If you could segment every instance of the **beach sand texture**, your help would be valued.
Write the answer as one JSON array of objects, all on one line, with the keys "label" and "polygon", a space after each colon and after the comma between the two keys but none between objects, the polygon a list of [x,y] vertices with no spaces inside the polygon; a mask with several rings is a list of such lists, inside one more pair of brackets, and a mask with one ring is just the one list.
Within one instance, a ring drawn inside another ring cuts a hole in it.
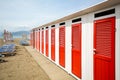
[{"label": "beach sand texture", "polygon": [[[19,40],[21,39],[15,39],[14,43],[17,45],[16,50],[16,55],[14,56],[4,57],[3,59],[8,61],[9,62],[0,63],[0,80],[50,80],[48,76],[41,67],[37,64],[33,58],[27,51],[24,46],[19,45]],[[3,45],[4,44],[2,40],[0,38],[0,45]]]}]

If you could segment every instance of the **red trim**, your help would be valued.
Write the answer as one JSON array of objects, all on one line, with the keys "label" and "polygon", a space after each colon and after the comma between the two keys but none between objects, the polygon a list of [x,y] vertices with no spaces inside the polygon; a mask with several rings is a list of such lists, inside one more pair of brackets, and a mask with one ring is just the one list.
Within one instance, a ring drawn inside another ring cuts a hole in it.
[{"label": "red trim", "polygon": [[40,30],[38,36],[39,37],[38,40],[38,49],[40,52]]}]

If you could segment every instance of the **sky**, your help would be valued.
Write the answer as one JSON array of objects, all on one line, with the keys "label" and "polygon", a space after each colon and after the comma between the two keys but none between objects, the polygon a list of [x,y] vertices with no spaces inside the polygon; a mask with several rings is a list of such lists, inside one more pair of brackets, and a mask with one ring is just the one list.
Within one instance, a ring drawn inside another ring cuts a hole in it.
[{"label": "sky", "polygon": [[47,23],[58,19],[71,14],[81,10],[89,7],[99,3],[103,1],[104,0],[0,0],[0,31],[3,31],[5,29],[12,32],[24,30],[29,30],[35,27],[37,27],[39,26]]}]

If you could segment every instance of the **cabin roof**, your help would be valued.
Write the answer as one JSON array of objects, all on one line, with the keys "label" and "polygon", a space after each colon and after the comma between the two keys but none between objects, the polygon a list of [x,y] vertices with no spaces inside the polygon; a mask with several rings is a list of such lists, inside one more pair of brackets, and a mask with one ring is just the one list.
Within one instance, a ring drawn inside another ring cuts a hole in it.
[{"label": "cabin roof", "polygon": [[89,13],[101,10],[107,8],[111,7],[115,5],[120,4],[120,0],[107,0],[102,2],[98,4],[97,4],[85,9],[79,11],[64,17],[56,20],[43,25],[41,25],[38,27],[32,29],[32,30],[36,30],[40,28],[45,27],[56,24],[60,22],[62,22],[70,19],[84,15]]}]

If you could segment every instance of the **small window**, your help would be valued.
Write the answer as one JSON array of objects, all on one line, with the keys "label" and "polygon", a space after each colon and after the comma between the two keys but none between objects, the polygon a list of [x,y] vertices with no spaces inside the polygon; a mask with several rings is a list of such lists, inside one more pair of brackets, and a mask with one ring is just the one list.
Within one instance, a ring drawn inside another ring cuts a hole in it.
[{"label": "small window", "polygon": [[55,25],[50,26],[53,27],[55,27]]},{"label": "small window", "polygon": [[48,29],[48,27],[45,28]]},{"label": "small window", "polygon": [[97,13],[94,15],[95,18],[108,15],[113,14],[115,13],[115,9],[111,9],[109,10]]},{"label": "small window", "polygon": [[44,28],[41,29],[44,30]]},{"label": "small window", "polygon": [[63,22],[58,25],[65,25],[65,22]]},{"label": "small window", "polygon": [[81,18],[77,18],[77,19],[72,20],[72,24],[73,23],[81,21]]}]

